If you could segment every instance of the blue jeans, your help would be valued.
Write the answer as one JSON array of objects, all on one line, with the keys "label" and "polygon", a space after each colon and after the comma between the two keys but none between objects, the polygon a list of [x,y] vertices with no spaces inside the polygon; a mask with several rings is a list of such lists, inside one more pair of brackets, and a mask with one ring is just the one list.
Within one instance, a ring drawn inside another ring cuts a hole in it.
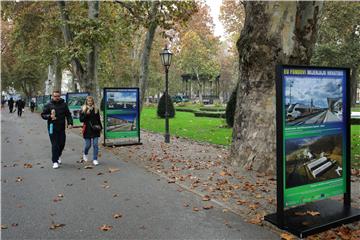
[{"label": "blue jeans", "polygon": [[96,138],[84,138],[84,146],[83,153],[86,155],[88,155],[88,153],[91,147],[91,140],[93,140],[93,160],[97,160],[98,156],[98,137],[94,137]]}]

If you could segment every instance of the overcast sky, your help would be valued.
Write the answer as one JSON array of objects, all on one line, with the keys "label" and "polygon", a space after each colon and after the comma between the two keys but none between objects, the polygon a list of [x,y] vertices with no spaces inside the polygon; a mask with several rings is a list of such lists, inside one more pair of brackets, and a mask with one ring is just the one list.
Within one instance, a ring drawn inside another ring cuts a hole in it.
[{"label": "overcast sky", "polygon": [[220,14],[220,7],[222,3],[222,0],[206,0],[206,4],[210,7],[211,11],[211,16],[212,16],[215,27],[214,32],[215,30],[215,35],[218,36],[224,37],[225,33],[224,34],[224,29],[222,24],[218,18]]},{"label": "overcast sky", "polygon": [[318,77],[316,78],[287,76],[285,77],[286,85],[285,95],[286,97],[286,104],[288,104],[290,99],[290,82],[293,82],[291,89],[291,104],[298,103],[304,104],[310,106],[311,100],[312,98],[314,106],[324,108],[328,107],[327,104],[327,97],[332,98],[341,97],[341,91],[342,89],[340,84],[343,80],[340,78],[328,78],[330,77],[324,78]]}]

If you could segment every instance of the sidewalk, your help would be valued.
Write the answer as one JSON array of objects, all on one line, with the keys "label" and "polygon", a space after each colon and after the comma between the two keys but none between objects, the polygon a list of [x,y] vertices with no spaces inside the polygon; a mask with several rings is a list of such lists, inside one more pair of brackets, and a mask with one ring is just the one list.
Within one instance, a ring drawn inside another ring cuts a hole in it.
[{"label": "sidewalk", "polygon": [[[46,122],[37,114],[26,111],[21,119],[3,109],[1,113],[2,150],[1,167],[2,194],[1,209],[2,239],[193,239],[278,239],[277,235],[268,229],[244,222],[240,216],[229,211],[224,211],[222,207],[211,201],[202,201],[201,197],[188,191],[183,190],[176,184],[169,184],[167,180],[133,163],[136,154],[130,154],[137,149],[133,147],[116,149],[123,154],[116,154],[115,149],[103,149],[99,167],[87,167],[80,162],[82,139],[79,135],[79,129],[74,129],[67,133],[67,141],[61,168],[54,170],[50,160],[50,144],[46,129]],[[153,141],[150,134],[147,141]]]},{"label": "sidewalk", "polygon": [[[170,144],[165,144],[163,135],[146,132],[142,132],[141,137],[143,145],[123,148],[106,148],[110,151],[132,161],[167,179],[169,184],[175,184],[180,186],[179,191],[187,190],[196,194],[204,200],[212,199],[210,201],[224,208],[224,211],[230,211],[237,214],[250,223],[262,226],[275,232],[281,235],[281,231],[267,222],[263,221],[263,216],[267,214],[276,212],[276,181],[275,176],[270,176],[252,171],[247,171],[240,168],[235,168],[228,164],[228,149],[223,147],[205,143],[200,143],[185,139],[172,137]],[[351,179],[352,189],[352,205],[360,209],[360,173],[356,175],[353,175]],[[345,229],[352,233],[356,234],[360,237],[360,223],[347,225]],[[329,231],[313,236],[323,238],[338,233],[341,235],[342,228],[338,228],[333,231]],[[333,197],[338,200],[342,202],[342,197]]]}]

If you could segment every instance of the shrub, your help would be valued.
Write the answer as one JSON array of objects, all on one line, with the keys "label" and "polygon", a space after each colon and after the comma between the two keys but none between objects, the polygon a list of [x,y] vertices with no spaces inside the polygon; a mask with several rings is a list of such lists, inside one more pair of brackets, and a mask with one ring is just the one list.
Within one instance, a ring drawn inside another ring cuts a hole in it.
[{"label": "shrub", "polygon": [[224,118],[225,116],[225,112],[217,112],[201,111],[198,111],[194,112],[194,114],[196,117],[205,117],[220,118]]},{"label": "shrub", "polygon": [[225,114],[226,118],[226,122],[229,127],[233,127],[234,123],[234,118],[236,106],[237,90],[237,86],[234,91],[232,93],[228,102],[226,106]]},{"label": "shrub", "polygon": [[[165,92],[161,97],[159,101],[157,111],[157,115],[161,118],[165,118]],[[174,105],[172,101],[170,96],[168,94],[168,100],[167,104],[168,108],[168,116],[169,118],[173,118],[175,115],[175,110]]]},{"label": "shrub", "polygon": [[194,112],[197,110],[195,109],[181,107],[177,107],[176,110],[176,111],[183,112]]},{"label": "shrub", "polygon": [[200,110],[201,111],[217,112],[224,112],[225,110],[225,108],[223,107],[201,107]]}]

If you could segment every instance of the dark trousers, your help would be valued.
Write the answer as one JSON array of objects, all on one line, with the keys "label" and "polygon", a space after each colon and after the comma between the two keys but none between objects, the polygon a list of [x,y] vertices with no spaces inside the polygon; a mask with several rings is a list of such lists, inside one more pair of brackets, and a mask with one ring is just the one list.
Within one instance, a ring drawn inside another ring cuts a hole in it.
[{"label": "dark trousers", "polygon": [[9,106],[9,112],[12,113],[13,111],[13,106]]},{"label": "dark trousers", "polygon": [[19,114],[17,115],[21,117],[23,111],[22,108],[18,108],[17,114]]},{"label": "dark trousers", "polygon": [[58,162],[59,157],[62,155],[62,152],[64,148],[66,139],[65,130],[57,131],[59,130],[54,130],[52,134],[49,134],[50,139],[52,147],[52,161],[53,163]]}]

